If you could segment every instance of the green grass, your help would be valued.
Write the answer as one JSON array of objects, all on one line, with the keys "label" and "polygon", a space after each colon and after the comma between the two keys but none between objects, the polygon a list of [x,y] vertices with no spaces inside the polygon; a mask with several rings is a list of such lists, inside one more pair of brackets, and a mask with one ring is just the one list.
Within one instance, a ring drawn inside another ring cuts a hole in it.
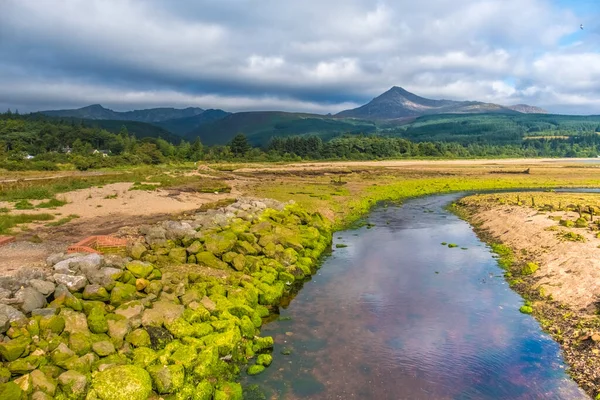
[{"label": "green grass", "polygon": [[490,246],[493,252],[498,255],[498,263],[501,268],[507,270],[513,265],[514,261],[514,255],[512,250],[507,246],[503,244],[497,243],[492,243]]},{"label": "green grass", "polygon": [[46,224],[46,226],[51,227],[55,227],[64,225],[75,219],[80,218],[79,215],[73,214],[72,214],[68,216],[60,219],[56,221]]},{"label": "green grass", "polygon": [[557,233],[557,237],[561,240],[565,241],[578,242],[585,242],[586,240],[584,236],[583,235],[572,232],[559,232],[561,233]]},{"label": "green grass", "polygon": [[15,215],[7,214],[0,214],[0,234],[7,234],[11,233],[11,229],[20,224],[30,223],[34,222],[43,221],[49,221],[54,219],[54,216],[50,214],[19,214]]},{"label": "green grass", "polygon": [[21,201],[16,202],[14,206],[15,209],[18,210],[31,210],[35,208],[33,204],[26,200],[19,200]]},{"label": "green grass", "polygon": [[59,200],[55,198],[53,198],[48,201],[41,203],[36,206],[36,208],[55,208],[60,207],[66,204],[67,204],[67,202],[62,200]]}]

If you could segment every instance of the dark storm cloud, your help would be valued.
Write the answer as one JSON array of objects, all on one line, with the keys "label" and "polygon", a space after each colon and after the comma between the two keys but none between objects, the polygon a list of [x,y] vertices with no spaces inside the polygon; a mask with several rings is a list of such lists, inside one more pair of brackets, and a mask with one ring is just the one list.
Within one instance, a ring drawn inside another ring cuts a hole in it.
[{"label": "dark storm cloud", "polygon": [[[364,102],[396,84],[422,95],[439,98],[466,99],[505,103],[532,102],[558,111],[599,112],[600,54],[597,47],[598,36],[592,32],[577,32],[581,20],[570,10],[546,0],[464,0],[394,1],[343,0],[289,2],[273,0],[136,1],[130,0],[3,0],[0,4],[0,107],[8,106],[26,111],[44,108],[77,107],[96,102],[119,110],[157,106],[187,106],[216,107],[231,110],[272,109],[324,112],[335,112]],[[599,10],[588,9],[585,16],[591,23]]]}]

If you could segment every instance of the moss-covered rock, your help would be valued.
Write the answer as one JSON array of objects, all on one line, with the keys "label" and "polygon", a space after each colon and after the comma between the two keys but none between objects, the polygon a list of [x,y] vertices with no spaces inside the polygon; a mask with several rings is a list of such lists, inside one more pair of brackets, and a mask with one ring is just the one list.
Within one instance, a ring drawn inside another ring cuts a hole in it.
[{"label": "moss-covered rock", "polygon": [[111,305],[117,307],[124,303],[135,299],[136,293],[136,288],[134,285],[117,282],[116,286],[111,290],[110,301]]},{"label": "moss-covered rock", "polygon": [[260,354],[257,359],[256,364],[261,365],[267,367],[272,363],[273,358],[271,354]]},{"label": "moss-covered rock", "polygon": [[243,400],[243,394],[241,385],[239,383],[231,382],[225,382],[218,385],[216,390],[214,394],[214,400]]},{"label": "moss-covered rock", "polygon": [[171,354],[169,358],[170,363],[181,365],[186,369],[192,369],[198,357],[198,350],[193,346],[184,345],[179,347],[176,351]]},{"label": "moss-covered rock", "polygon": [[531,262],[529,262],[522,268],[521,273],[523,275],[531,275],[536,272],[539,268],[539,265],[535,263]]},{"label": "moss-covered rock", "polygon": [[152,381],[148,372],[140,367],[132,365],[123,365],[114,367],[100,372],[93,378],[92,387],[96,394],[100,400],[146,400],[149,396],[152,390]]},{"label": "moss-covered rock", "polygon": [[39,370],[35,370],[30,373],[31,377],[32,385],[34,391],[41,391],[51,396],[54,396],[56,392],[56,388],[57,384],[53,378],[48,376]]},{"label": "moss-covered rock", "polygon": [[105,357],[115,353],[116,351],[114,345],[111,341],[105,340],[106,341],[101,341],[93,343],[92,346],[93,351],[100,357]]},{"label": "moss-covered rock", "polygon": [[169,256],[170,261],[175,263],[184,264],[187,262],[187,253],[185,248],[181,247],[175,247],[169,251],[168,258]]},{"label": "moss-covered rock", "polygon": [[131,327],[128,321],[124,318],[120,318],[113,314],[112,316],[107,316],[108,333],[115,347],[119,348],[122,346],[125,336],[131,331]]},{"label": "moss-covered rock", "polygon": [[247,369],[247,374],[250,375],[257,375],[264,371],[265,369],[265,367],[261,365],[256,364],[251,366]]},{"label": "moss-covered rock", "polygon": [[6,366],[10,372],[14,375],[22,375],[32,371],[38,368],[40,362],[40,358],[35,356],[29,356],[24,358],[19,358],[13,361],[6,363]]},{"label": "moss-covered rock", "polygon": [[189,254],[193,254],[194,255],[204,250],[204,248],[203,244],[199,241],[195,241],[186,249]]},{"label": "moss-covered rock", "polygon": [[5,400],[22,400],[23,396],[23,390],[19,386],[19,385],[14,382],[10,382],[6,383],[0,384],[0,399]]},{"label": "moss-covered rock", "polygon": [[65,320],[62,316],[52,315],[50,316],[44,316],[39,320],[40,329],[42,336],[45,337],[50,333],[53,333],[59,335],[62,333],[65,328]]},{"label": "moss-covered rock", "polygon": [[229,251],[233,248],[237,241],[237,236],[234,232],[228,231],[223,232],[211,235],[205,238],[205,242],[204,245],[207,251],[215,255],[219,256]]},{"label": "moss-covered rock", "polygon": [[204,251],[196,254],[197,263],[211,268],[220,269],[228,269],[228,264],[224,262],[218,258],[212,253],[208,251]]},{"label": "moss-covered rock", "polygon": [[104,287],[97,284],[90,284],[92,285],[87,285],[84,289],[82,297],[86,300],[96,301],[100,301],[104,302],[108,301],[110,297],[108,291]]},{"label": "moss-covered rock", "polygon": [[175,392],[179,390],[183,387],[185,379],[185,372],[182,365],[170,365],[166,366],[160,365],[156,365],[146,368],[152,379],[153,386],[157,393],[162,394],[166,394]]},{"label": "moss-covered rock", "polygon": [[84,397],[87,392],[88,384],[88,380],[85,374],[76,371],[70,370],[63,373],[58,376],[58,383],[61,390],[65,397],[69,399],[80,399]]},{"label": "moss-covered rock", "polygon": [[274,344],[273,338],[269,336],[265,337],[254,338],[253,350],[256,354],[257,353],[267,350],[272,349]]},{"label": "moss-covered rock", "polygon": [[0,354],[3,360],[8,361],[13,361],[17,359],[25,353],[28,348],[30,344],[30,339],[26,337],[19,337],[21,338],[14,339],[7,342],[0,342]]},{"label": "moss-covered rock", "polygon": [[214,388],[212,384],[207,380],[202,380],[196,387],[194,391],[193,400],[210,400],[213,398]]},{"label": "moss-covered rock", "polygon": [[126,340],[127,342],[136,347],[149,347],[151,344],[150,337],[148,333],[145,329],[140,328],[133,331],[127,335]]},{"label": "moss-covered rock", "polygon": [[146,347],[135,348],[132,352],[133,356],[133,363],[143,368],[145,368],[152,364],[158,357],[156,352],[150,348]]},{"label": "moss-covered rock", "polygon": [[88,326],[91,332],[97,334],[104,333],[108,332],[108,323],[102,309],[95,307],[88,313],[87,320]]},{"label": "moss-covered rock", "polygon": [[241,321],[240,329],[243,337],[248,338],[250,339],[254,337],[256,329],[255,328],[254,324],[251,319],[247,316],[242,316]]},{"label": "moss-covered rock", "polygon": [[151,264],[139,261],[134,261],[126,264],[126,269],[136,278],[145,278],[150,275],[154,268]]},{"label": "moss-covered rock", "polygon": [[10,372],[7,368],[3,367],[0,366],[0,385],[9,381],[11,377],[11,373]]}]

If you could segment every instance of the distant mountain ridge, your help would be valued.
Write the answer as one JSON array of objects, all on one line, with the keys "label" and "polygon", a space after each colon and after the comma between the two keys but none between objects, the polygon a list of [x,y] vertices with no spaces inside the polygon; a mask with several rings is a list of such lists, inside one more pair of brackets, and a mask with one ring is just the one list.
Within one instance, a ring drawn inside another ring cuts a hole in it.
[{"label": "distant mountain ridge", "polygon": [[418,96],[398,86],[395,86],[361,107],[343,111],[335,115],[336,117],[365,119],[372,120],[387,120],[400,119],[435,114],[445,114],[449,113],[460,114],[493,113],[546,113],[542,109],[528,105],[502,106],[497,104],[474,101],[434,100]]},{"label": "distant mountain ridge", "polygon": [[55,110],[40,111],[40,113],[50,116],[57,117],[71,117],[84,119],[101,120],[113,120],[134,121],[150,123],[162,122],[167,120],[191,117],[202,114],[205,110],[201,108],[189,107],[184,109],[168,108],[157,108],[119,112],[106,108],[98,104],[96,104],[77,109]]}]

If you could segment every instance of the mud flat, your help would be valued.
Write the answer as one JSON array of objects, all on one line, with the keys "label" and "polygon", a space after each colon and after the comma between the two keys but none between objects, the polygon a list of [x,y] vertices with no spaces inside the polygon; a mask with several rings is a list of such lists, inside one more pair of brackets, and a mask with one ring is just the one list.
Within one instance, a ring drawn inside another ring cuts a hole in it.
[{"label": "mud flat", "polygon": [[499,254],[501,264],[506,270],[505,275],[512,288],[523,296],[525,303],[521,308],[522,312],[532,314],[546,331],[561,345],[571,375],[582,388],[592,396],[598,396],[600,391],[600,320],[598,316],[598,296],[600,292],[600,240],[597,235],[600,228],[598,215],[600,195],[575,193],[506,193],[470,196],[455,202],[454,209],[474,226],[479,236]]}]

